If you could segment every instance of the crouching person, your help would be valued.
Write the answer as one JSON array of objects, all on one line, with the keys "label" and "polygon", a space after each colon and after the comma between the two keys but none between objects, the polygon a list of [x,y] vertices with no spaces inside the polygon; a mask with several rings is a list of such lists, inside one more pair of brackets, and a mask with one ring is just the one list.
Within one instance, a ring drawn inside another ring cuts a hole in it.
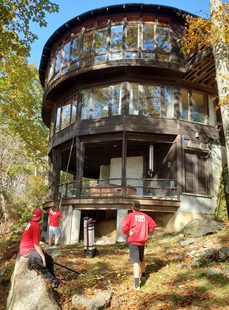
[{"label": "crouching person", "polygon": [[28,258],[30,262],[34,265],[34,267],[44,275],[55,288],[59,287],[63,285],[55,276],[54,269],[54,263],[52,257],[47,252],[40,244],[40,235],[41,231],[40,227],[39,222],[42,218],[42,211],[39,207],[32,212],[32,222],[28,223],[23,234],[22,238],[20,242],[19,252],[21,256]]}]

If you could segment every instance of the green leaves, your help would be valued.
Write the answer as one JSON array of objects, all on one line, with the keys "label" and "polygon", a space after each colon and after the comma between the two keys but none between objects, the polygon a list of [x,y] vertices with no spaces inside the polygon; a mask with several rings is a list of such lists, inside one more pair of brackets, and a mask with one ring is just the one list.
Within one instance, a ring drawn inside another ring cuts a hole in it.
[{"label": "green leaves", "polygon": [[29,56],[30,52],[30,46],[38,37],[29,30],[29,24],[31,21],[39,24],[40,27],[45,27],[47,24],[45,20],[45,16],[46,12],[51,13],[58,12],[59,8],[58,5],[54,4],[47,0],[32,0],[28,1],[24,0],[5,0],[0,2],[0,14],[1,18],[0,31],[0,59],[5,57],[6,54],[11,51],[17,54],[25,57]]}]

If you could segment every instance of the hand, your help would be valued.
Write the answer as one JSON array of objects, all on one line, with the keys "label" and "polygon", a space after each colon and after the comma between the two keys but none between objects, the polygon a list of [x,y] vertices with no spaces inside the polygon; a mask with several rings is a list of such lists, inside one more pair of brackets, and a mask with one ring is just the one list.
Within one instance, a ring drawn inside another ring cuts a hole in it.
[{"label": "hand", "polygon": [[133,236],[134,234],[134,233],[131,229],[129,232],[129,236]]}]

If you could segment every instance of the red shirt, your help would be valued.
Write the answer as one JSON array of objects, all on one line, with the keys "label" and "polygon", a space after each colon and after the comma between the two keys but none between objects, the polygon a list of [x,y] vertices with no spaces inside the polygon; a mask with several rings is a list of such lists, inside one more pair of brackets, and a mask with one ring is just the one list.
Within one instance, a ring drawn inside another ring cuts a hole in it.
[{"label": "red shirt", "polygon": [[51,208],[49,211],[49,226],[56,227],[60,226],[59,225],[59,218],[62,218],[61,212],[60,211],[54,212]]},{"label": "red shirt", "polygon": [[26,227],[21,240],[20,243],[19,251],[20,255],[25,255],[29,253],[34,250],[35,250],[34,244],[39,244],[40,240],[40,234],[41,230],[38,222],[36,222],[30,221],[32,222],[28,223]]},{"label": "red shirt", "polygon": [[[134,211],[136,212],[129,213],[123,221],[121,225],[122,229],[122,232],[127,235],[128,235],[128,237],[127,241],[130,243],[137,245],[144,245],[146,242],[148,238],[148,234],[153,231],[156,227],[156,223],[154,221],[151,217],[144,213],[139,211]],[[129,236],[129,232],[131,230],[134,232],[133,236]]]}]

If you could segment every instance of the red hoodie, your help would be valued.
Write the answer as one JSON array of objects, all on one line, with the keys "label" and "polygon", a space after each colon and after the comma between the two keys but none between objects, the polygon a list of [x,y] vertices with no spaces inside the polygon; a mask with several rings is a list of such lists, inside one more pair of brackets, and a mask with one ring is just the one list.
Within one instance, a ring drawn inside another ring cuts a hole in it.
[{"label": "red hoodie", "polygon": [[[123,221],[121,225],[122,229],[122,232],[127,235],[128,235],[128,237],[127,241],[130,243],[137,245],[144,245],[146,242],[148,238],[148,234],[153,231],[156,227],[156,223],[154,221],[151,217],[144,213],[139,211],[134,211],[136,212],[129,213]],[[132,237],[131,235],[130,237],[129,232],[131,229],[134,233]]]}]

